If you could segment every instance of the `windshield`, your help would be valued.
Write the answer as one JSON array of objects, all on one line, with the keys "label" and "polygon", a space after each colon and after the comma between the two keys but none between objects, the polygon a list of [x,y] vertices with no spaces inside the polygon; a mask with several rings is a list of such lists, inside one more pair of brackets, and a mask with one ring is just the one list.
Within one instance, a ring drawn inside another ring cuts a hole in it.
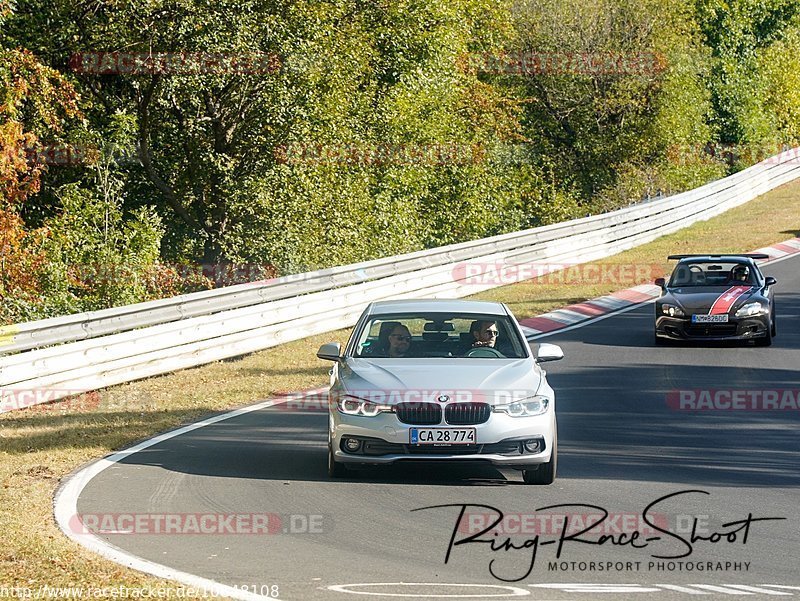
[{"label": "windshield", "polygon": [[433,314],[398,314],[373,316],[356,335],[357,343],[354,351],[356,357],[383,358],[456,357],[479,358],[526,358],[526,343],[508,317],[489,315],[437,313]]},{"label": "windshield", "polygon": [[755,285],[756,281],[751,267],[745,263],[731,262],[694,261],[690,262],[683,262],[677,265],[670,278],[670,287],[721,286],[748,285]]}]

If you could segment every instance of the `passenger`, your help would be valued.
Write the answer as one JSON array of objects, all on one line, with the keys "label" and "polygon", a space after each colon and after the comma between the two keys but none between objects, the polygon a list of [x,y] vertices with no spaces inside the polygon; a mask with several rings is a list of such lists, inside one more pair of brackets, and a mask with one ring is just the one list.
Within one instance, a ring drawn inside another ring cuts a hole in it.
[{"label": "passenger", "polygon": [[411,348],[411,336],[407,327],[398,321],[389,321],[381,324],[378,339],[374,345],[365,350],[362,354],[363,356],[381,358],[396,358],[408,356]]},{"label": "passenger", "polygon": [[388,357],[393,358],[405,357],[409,354],[411,347],[411,342],[412,338],[410,332],[406,326],[401,324],[394,327],[388,337],[389,344],[387,354]]}]

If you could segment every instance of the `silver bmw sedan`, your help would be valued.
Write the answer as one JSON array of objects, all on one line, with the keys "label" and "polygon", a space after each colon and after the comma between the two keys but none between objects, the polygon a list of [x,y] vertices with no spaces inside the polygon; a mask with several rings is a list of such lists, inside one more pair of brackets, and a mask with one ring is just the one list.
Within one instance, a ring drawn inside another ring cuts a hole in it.
[{"label": "silver bmw sedan", "polygon": [[504,303],[454,300],[397,300],[371,303],[361,315],[344,350],[338,342],[322,345],[316,356],[334,362],[329,393],[329,431],[328,472],[331,477],[344,477],[347,467],[388,464],[400,461],[482,461],[521,470],[525,483],[550,485],[556,477],[557,451],[557,431],[554,393],[539,364],[564,357],[560,347],[542,343],[534,356],[518,323]]}]

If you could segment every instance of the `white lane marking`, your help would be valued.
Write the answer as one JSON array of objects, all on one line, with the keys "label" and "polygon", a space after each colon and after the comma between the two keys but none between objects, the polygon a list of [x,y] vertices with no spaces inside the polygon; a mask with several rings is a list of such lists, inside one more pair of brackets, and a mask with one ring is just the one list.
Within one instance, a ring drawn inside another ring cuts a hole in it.
[{"label": "white lane marking", "polygon": [[[531,594],[528,590],[516,587],[504,585],[482,584],[436,583],[416,583],[396,582],[394,583],[356,583],[328,586],[327,589],[337,592],[362,595],[397,597],[428,598],[488,598],[529,596]],[[449,587],[502,589],[510,592],[486,594],[485,593],[459,594],[431,593],[427,594],[411,593],[386,593],[382,592],[349,590],[350,587],[380,587]]]},{"label": "white lane marking", "polygon": [[77,504],[80,493],[95,476],[129,456],[162,442],[200,428],[254,411],[274,405],[276,401],[270,400],[215,416],[160,435],[92,463],[67,479],[57,491],[54,501],[54,512],[56,521],[61,529],[69,538],[88,549],[119,564],[162,578],[176,581],[198,589],[203,589],[215,596],[224,596],[249,601],[261,601],[274,598],[253,593],[222,584],[202,577],[177,570],[133,555],[88,532],[76,532],[69,522],[77,513]]},{"label": "white lane marking", "polygon": [[709,591],[723,594],[740,595],[751,595],[754,593],[747,592],[725,587],[725,586],[702,584],[694,584],[690,585],[704,590],[709,590]]},{"label": "white lane marking", "polygon": [[528,586],[541,588],[556,589],[570,593],[615,593],[619,594],[624,593],[634,593],[661,592],[661,589],[638,584],[612,584],[590,583],[559,583],[557,584],[534,584]]},{"label": "white lane marking", "polygon": [[677,585],[661,584],[657,584],[653,586],[656,586],[670,590],[687,594],[702,595],[707,595],[712,593],[704,591],[700,591],[688,587]]},{"label": "white lane marking", "polygon": [[771,595],[788,596],[794,596],[790,593],[771,590],[749,585],[731,584],[725,584],[726,588],[727,587],[744,590],[745,591],[755,593]]}]

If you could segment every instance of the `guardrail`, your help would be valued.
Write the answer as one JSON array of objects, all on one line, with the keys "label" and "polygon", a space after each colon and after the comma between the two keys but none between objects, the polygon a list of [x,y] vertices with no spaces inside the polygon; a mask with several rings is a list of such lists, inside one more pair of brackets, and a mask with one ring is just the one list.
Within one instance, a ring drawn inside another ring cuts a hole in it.
[{"label": "guardrail", "polygon": [[256,351],[311,335],[351,326],[368,302],[390,298],[456,298],[501,285],[497,283],[465,284],[468,275],[457,268],[465,261],[500,263],[574,264],[607,257],[726,211],[800,176],[800,167],[792,150],[721,180],[687,192],[604,214],[479,240],[256,283],[238,285],[139,304],[7,326],[0,333],[0,412],[17,408],[20,391],[49,390],[42,398],[49,401],[83,390],[92,390]]}]

